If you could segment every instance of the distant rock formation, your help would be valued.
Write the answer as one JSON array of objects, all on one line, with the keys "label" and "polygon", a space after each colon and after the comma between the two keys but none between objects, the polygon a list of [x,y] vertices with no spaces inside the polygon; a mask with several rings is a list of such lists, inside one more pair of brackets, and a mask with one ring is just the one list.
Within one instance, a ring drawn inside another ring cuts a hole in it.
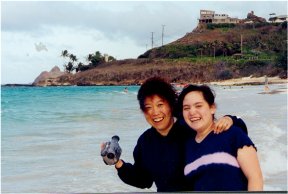
[{"label": "distant rock formation", "polygon": [[261,17],[259,17],[255,15],[254,16],[254,11],[251,11],[251,12],[247,14],[247,18],[242,21],[245,22],[250,22],[248,21],[255,23],[262,23],[266,22],[266,19]]},{"label": "distant rock formation", "polygon": [[37,86],[45,86],[58,85],[54,83],[58,82],[57,81],[57,78],[65,74],[65,72],[61,72],[60,68],[58,66],[54,66],[49,72],[45,71],[44,71],[36,78],[32,84],[32,85]]}]

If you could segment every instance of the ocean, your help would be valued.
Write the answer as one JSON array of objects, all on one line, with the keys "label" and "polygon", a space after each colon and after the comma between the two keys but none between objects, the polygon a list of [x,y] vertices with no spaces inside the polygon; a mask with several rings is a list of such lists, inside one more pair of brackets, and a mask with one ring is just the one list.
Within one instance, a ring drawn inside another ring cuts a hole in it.
[{"label": "ocean", "polygon": [[[138,138],[149,126],[146,122],[138,104],[137,97],[138,86],[128,86],[128,93],[124,92],[125,86],[100,86],[34,87],[1,87],[1,189],[2,193],[91,193],[130,192],[146,192],[157,191],[154,184],[152,188],[143,190],[127,185],[120,180],[114,167],[105,165],[100,155],[100,144],[111,139],[112,135],[117,135],[121,138],[119,142],[122,148],[121,158],[133,163],[133,150]],[[271,90],[282,90],[286,92],[271,94],[260,94],[265,86],[211,86],[216,92],[217,113],[216,118],[226,114],[237,115],[244,120],[248,128],[249,136],[256,145],[264,178],[264,191],[287,191],[287,84],[275,84],[269,86]]]}]

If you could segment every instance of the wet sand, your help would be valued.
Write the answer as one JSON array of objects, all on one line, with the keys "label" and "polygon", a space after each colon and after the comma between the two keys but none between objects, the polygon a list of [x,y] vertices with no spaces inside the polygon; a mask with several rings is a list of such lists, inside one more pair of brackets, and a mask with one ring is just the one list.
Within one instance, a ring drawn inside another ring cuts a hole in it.
[{"label": "wet sand", "polygon": [[[253,77],[249,76],[251,77],[246,77],[234,79],[224,80],[225,81],[210,82],[210,84],[214,85],[227,86],[244,85],[264,85],[265,83],[265,77]],[[278,77],[268,77],[268,84],[279,84],[288,83],[288,79],[282,79]]]}]

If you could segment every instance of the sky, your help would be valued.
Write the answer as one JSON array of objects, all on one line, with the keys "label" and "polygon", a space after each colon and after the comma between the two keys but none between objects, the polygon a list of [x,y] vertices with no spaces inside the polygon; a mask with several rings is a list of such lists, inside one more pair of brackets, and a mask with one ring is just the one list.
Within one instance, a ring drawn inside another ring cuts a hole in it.
[{"label": "sky", "polygon": [[157,47],[162,45],[162,31],[164,45],[174,41],[182,37],[187,33],[192,32],[197,25],[201,9],[212,10],[220,14],[227,14],[231,17],[236,17],[240,19],[246,18],[248,13],[253,10],[255,15],[268,19],[271,13],[278,15],[287,15],[287,1],[281,1],[162,1],[43,1],[13,1],[1,0],[1,84],[31,84],[40,73],[44,71],[50,71],[54,66],[58,66],[63,72],[63,64],[67,61],[61,57],[61,51],[67,50],[78,58],[78,62],[87,64],[86,57],[90,54],[99,51],[102,55],[107,54],[119,60],[131,58],[136,58],[152,47],[152,33],[153,35],[153,47]]}]

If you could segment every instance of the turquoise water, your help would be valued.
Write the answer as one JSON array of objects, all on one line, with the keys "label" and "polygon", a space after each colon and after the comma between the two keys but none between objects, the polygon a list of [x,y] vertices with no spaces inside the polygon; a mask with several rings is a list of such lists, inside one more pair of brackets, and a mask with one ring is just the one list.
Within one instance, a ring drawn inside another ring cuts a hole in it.
[{"label": "turquoise water", "polygon": [[[108,140],[115,134],[120,135],[120,144],[123,150],[122,159],[133,162],[132,152],[138,138],[148,126],[138,106],[137,97],[138,86],[128,86],[128,93],[124,93],[125,86],[68,87],[1,87],[1,149],[2,153],[1,164],[1,176],[2,192],[11,193],[19,192],[23,193],[88,192],[132,192],[155,191],[155,186],[146,190],[138,189],[124,184],[118,177],[114,167],[104,165],[100,156],[100,143]],[[273,191],[283,191],[287,189],[287,92],[270,95],[263,95],[258,93],[263,91],[263,86],[251,86],[226,88],[213,85],[217,95],[216,100],[218,107],[218,115],[230,114],[240,116],[247,124],[250,136],[257,146],[265,182],[264,190]],[[271,89],[287,90],[287,85],[270,85]]]}]

